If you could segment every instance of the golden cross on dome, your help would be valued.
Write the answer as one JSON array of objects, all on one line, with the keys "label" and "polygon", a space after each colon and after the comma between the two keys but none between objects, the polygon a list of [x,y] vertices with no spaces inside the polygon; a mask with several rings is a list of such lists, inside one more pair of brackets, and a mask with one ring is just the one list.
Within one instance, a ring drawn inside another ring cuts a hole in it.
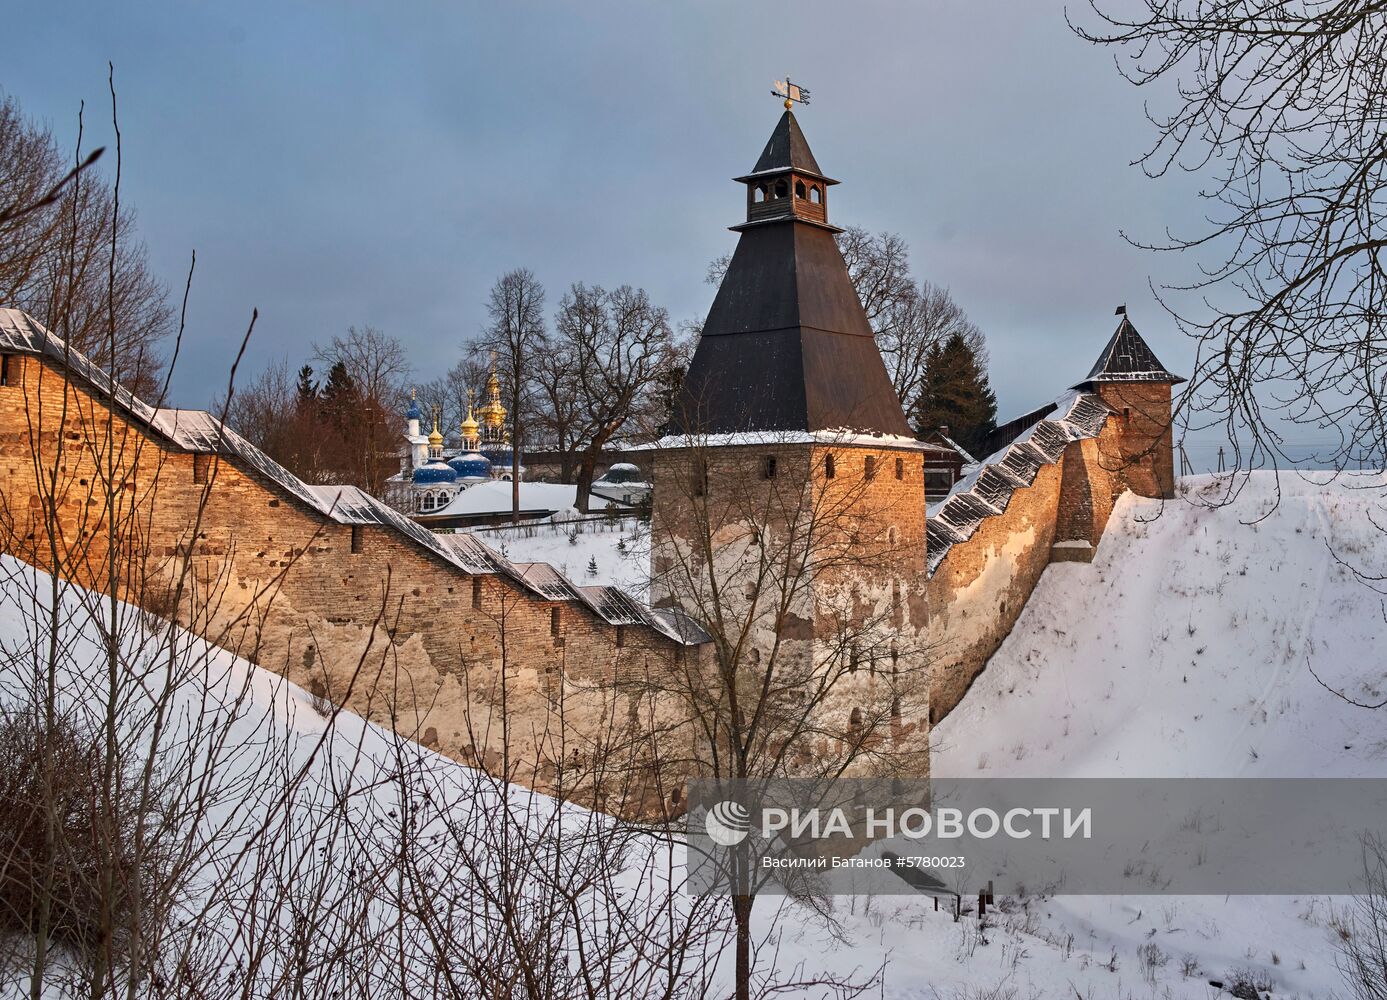
[{"label": "golden cross on dome", "polygon": [[793,84],[788,74],[784,81],[776,80],[774,84],[773,95],[784,99],[784,106],[787,111],[791,110],[794,103],[809,104],[810,93],[809,89]]}]

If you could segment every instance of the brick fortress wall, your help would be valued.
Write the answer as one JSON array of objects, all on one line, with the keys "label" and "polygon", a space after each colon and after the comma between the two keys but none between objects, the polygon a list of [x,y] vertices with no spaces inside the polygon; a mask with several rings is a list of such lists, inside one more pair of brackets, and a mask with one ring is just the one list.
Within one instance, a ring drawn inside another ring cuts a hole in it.
[{"label": "brick fortress wall", "polygon": [[1045,569],[1053,561],[1089,561],[1103,534],[1117,498],[1127,490],[1148,498],[1174,496],[1170,385],[1144,383],[1103,384],[1098,394],[1111,410],[1095,436],[1068,443],[1057,461],[1041,466],[1030,484],[1014,490],[1004,512],[983,518],[971,538],[951,545],[929,580],[931,631],[936,651],[931,696],[932,720],[936,722],[953,709],[1011,630]]},{"label": "brick fortress wall", "polygon": [[[339,524],[256,471],[235,461],[182,451],[107,407],[97,394],[70,380],[46,357],[8,354],[0,400],[0,547],[30,563],[51,570],[56,546],[61,575],[94,589],[107,589],[106,500],[101,460],[110,444],[123,471],[117,478],[122,560],[119,597],[167,615],[175,612],[170,596],[175,577],[187,564],[187,592],[175,616],[192,630],[381,724],[392,725],[462,762],[499,766],[502,668],[514,755],[532,763],[516,779],[545,788],[560,752],[568,764],[592,761],[602,747],[618,747],[652,761],[659,748],[644,746],[636,719],[653,717],[643,679],[700,654],[645,625],[613,626],[576,601],[547,601],[500,574],[468,574],[387,526]],[[558,725],[555,709],[563,693],[566,728]],[[666,731],[663,746],[674,756],[678,740]],[[47,477],[57,466],[56,489],[50,492]]]}]

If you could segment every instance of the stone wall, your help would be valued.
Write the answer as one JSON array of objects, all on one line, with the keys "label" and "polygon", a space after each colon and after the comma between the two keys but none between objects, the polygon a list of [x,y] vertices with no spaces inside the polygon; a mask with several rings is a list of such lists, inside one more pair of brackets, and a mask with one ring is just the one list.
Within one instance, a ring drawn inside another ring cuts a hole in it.
[{"label": "stone wall", "polygon": [[[787,719],[796,719],[796,699],[815,690],[814,753],[822,762],[855,756],[848,748],[857,732],[891,755],[902,771],[924,775],[928,768],[928,621],[923,459],[919,449],[875,447],[858,442],[777,441],[769,437],[765,443],[668,448],[656,453],[652,527],[652,598],[705,622],[715,618],[726,669],[735,669],[754,693],[769,666]],[[815,686],[831,677],[826,694]],[[710,700],[710,713],[722,710]]]},{"label": "stone wall", "polygon": [[[1147,496],[1165,496],[1173,487],[1169,444],[1169,386],[1123,385],[1123,395],[1103,398],[1116,411],[1107,417],[1097,435],[1069,442],[1056,462],[1041,466],[1030,485],[1015,489],[1004,512],[983,518],[970,539],[952,544],[930,578],[931,635],[936,649],[931,696],[932,716],[935,723],[954,708],[1013,627],[1042,573],[1051,562],[1088,562],[1101,539],[1117,497],[1128,490]],[[1120,400],[1141,401],[1143,416],[1134,417],[1113,404]],[[1165,407],[1164,443],[1158,427],[1162,393]]]},{"label": "stone wall", "polygon": [[1031,485],[1015,491],[1004,513],[984,519],[970,540],[953,545],[930,579],[929,588],[934,665],[931,699],[933,722],[939,722],[961,699],[970,684],[1011,629],[1049,561],[1056,534],[1063,462],[1041,467]]},{"label": "stone wall", "polygon": [[1118,474],[1133,492],[1146,497],[1174,498],[1174,462],[1172,436],[1172,388],[1169,384],[1137,382],[1104,382],[1097,386],[1098,395],[1114,412],[1120,424],[1121,433],[1110,439],[1111,448],[1105,463]]},{"label": "stone wall", "polygon": [[[499,767],[503,714],[513,735],[513,757],[529,762],[514,777],[545,788],[556,757],[591,762],[602,749],[619,746],[646,764],[661,748],[641,746],[634,718],[651,713],[645,677],[678,668],[697,652],[644,625],[613,626],[575,600],[547,600],[500,573],[467,573],[388,525],[339,523],[241,461],[188,452],[110,408],[85,385],[65,380],[58,364],[36,355],[9,355],[0,396],[0,543],[5,551],[84,585],[106,590],[110,563],[108,512],[115,511],[120,597],[179,620],[200,634],[382,724],[394,726],[461,761]],[[103,490],[107,449],[116,456],[115,491]],[[556,709],[563,695],[565,726],[559,726]],[[675,738],[666,732],[664,748],[675,755]]]}]

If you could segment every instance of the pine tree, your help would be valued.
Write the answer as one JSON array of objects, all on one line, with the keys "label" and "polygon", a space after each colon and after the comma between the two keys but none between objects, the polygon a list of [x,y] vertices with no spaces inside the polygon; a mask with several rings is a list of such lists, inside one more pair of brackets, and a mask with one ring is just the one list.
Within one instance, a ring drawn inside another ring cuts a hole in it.
[{"label": "pine tree", "polygon": [[985,371],[981,366],[973,349],[962,336],[956,333],[941,345],[930,348],[923,387],[914,415],[916,428],[923,436],[947,425],[949,437],[977,457],[987,435],[996,427],[996,401]]},{"label": "pine tree", "polygon": [[594,578],[597,576],[599,571],[597,562],[594,555],[589,560],[587,568],[587,575]]},{"label": "pine tree", "polygon": [[297,387],[297,403],[300,409],[311,411],[315,407],[318,400],[318,387],[313,378],[314,370],[310,365],[305,364],[299,369]]},{"label": "pine tree", "polygon": [[353,421],[354,412],[358,407],[358,398],[355,385],[343,362],[339,361],[331,366],[326,379],[318,395],[323,419],[341,434]]}]

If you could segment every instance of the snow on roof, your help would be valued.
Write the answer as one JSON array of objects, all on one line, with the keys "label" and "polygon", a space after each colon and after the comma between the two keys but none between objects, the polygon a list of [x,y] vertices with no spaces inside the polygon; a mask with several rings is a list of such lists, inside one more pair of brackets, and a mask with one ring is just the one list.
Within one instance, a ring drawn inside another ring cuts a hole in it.
[{"label": "snow on roof", "polygon": [[954,544],[970,539],[984,519],[1005,512],[1015,489],[1031,485],[1042,466],[1057,462],[1070,442],[1097,437],[1111,411],[1095,394],[1071,389],[1055,400],[1052,415],[1033,424],[1013,441],[977,464],[970,474],[957,482],[945,498],[927,508],[927,544],[929,573],[933,574]]},{"label": "snow on roof", "polygon": [[941,432],[937,432],[937,436],[945,442],[949,447],[958,452],[963,459],[965,465],[971,465],[976,464],[977,460],[965,449],[949,436]]},{"label": "snow on roof", "polygon": [[[525,579],[525,574],[470,536],[440,536],[356,487],[344,485],[312,486],[305,483],[210,413],[200,410],[153,407],[136,397],[78,351],[68,349],[64,342],[19,309],[0,308],[0,352],[30,353],[45,356],[112,401],[116,408],[160,437],[189,452],[217,454],[236,461],[265,478],[318,513],[339,524],[381,526],[395,531],[467,574],[503,575],[539,594],[537,587]],[[647,613],[641,621],[682,645],[709,641],[705,633],[690,622],[671,622],[667,615]],[[579,603],[600,614],[571,584],[566,585],[570,596],[555,598]],[[510,483],[484,483],[463,492],[462,497],[489,486],[503,488],[509,510]],[[576,487],[522,482],[522,489],[544,486],[568,491],[570,508]],[[542,572],[535,572],[535,579],[547,578]],[[704,638],[687,639],[685,635],[700,635]]]},{"label": "snow on roof", "polygon": [[685,448],[799,444],[823,444],[845,446],[881,447],[925,451],[948,452],[948,448],[902,435],[873,434],[847,428],[837,428],[828,430],[808,431],[752,431],[716,434],[678,434],[668,435],[651,444],[631,446],[627,451],[641,451]]},{"label": "snow on roof", "polygon": [[1166,370],[1123,311],[1122,317],[1116,330],[1083,382],[1074,388],[1087,388],[1093,384],[1104,382],[1136,381],[1175,384],[1184,383],[1185,379]]},{"label": "snow on roof", "polygon": [[[450,516],[475,515],[510,512],[513,508],[512,482],[493,480],[475,485],[458,493],[447,506],[430,513],[429,519],[446,518]],[[541,512],[551,513],[576,508],[577,487],[573,485],[522,481],[520,485],[520,510],[528,513]],[[613,505],[609,499],[593,495],[589,505],[591,510],[603,510]]]}]

